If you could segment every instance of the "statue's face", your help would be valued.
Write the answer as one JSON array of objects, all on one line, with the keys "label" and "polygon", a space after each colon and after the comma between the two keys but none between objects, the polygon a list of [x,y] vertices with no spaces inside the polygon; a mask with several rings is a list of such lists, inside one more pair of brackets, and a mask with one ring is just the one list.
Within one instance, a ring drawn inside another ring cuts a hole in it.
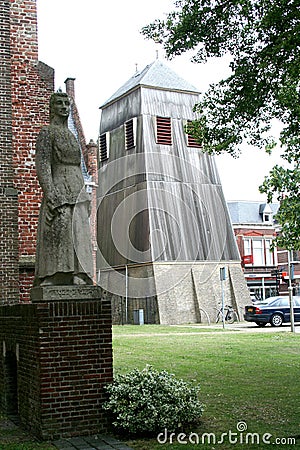
[{"label": "statue's face", "polygon": [[62,117],[68,117],[68,116],[70,112],[70,102],[68,97],[64,96],[56,96],[54,99],[52,106],[52,113],[55,115]]}]

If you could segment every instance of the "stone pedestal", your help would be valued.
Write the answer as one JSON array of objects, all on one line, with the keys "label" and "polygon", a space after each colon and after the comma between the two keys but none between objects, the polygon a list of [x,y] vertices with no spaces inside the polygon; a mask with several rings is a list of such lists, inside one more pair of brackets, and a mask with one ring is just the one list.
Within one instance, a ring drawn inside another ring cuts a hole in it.
[{"label": "stone pedestal", "polygon": [[33,288],[30,293],[31,301],[35,303],[47,301],[53,301],[58,302],[65,301],[78,301],[101,300],[107,296],[100,287],[86,285],[76,286],[71,285],[69,286],[47,286],[43,287],[41,286]]},{"label": "stone pedestal", "polygon": [[[14,355],[17,362],[17,372],[14,385],[10,380],[10,386],[17,386],[17,403],[16,408],[22,423],[32,432],[39,437],[46,439],[97,433],[105,431],[107,427],[106,415],[101,406],[105,398],[104,385],[112,381],[112,344],[111,321],[111,302],[108,294],[95,286],[57,286],[33,288],[31,294],[32,304],[0,307],[0,332],[3,348],[4,368],[6,355],[10,358]],[[7,386],[4,372],[3,383],[0,387],[1,403],[5,405]],[[15,371],[9,370],[10,375]]]}]

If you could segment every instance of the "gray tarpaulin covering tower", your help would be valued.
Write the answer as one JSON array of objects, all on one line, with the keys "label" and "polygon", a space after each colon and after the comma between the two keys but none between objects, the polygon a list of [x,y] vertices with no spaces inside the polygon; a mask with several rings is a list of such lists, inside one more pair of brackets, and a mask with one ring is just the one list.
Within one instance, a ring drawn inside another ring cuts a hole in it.
[{"label": "gray tarpaulin covering tower", "polygon": [[195,141],[185,131],[186,122],[194,119],[193,107],[198,100],[199,93],[196,88],[181,78],[160,61],[157,60],[130,78],[102,107],[99,142],[100,163],[98,196],[98,280],[100,285],[114,293],[114,322],[137,321],[137,311],[147,323],[192,323],[215,319],[217,307],[221,300],[220,268],[227,267],[225,302],[231,304],[240,312],[240,307],[249,302],[249,295],[240,265],[240,258],[216,166],[213,158],[203,153]]}]

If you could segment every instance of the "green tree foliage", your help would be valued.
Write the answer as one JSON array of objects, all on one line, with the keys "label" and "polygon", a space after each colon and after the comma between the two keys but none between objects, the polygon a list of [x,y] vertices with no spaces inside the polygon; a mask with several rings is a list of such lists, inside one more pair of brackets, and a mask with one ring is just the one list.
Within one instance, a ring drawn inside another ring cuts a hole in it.
[{"label": "green tree foliage", "polygon": [[272,169],[269,175],[265,180],[260,188],[260,191],[267,194],[269,203],[270,201],[271,203],[274,193],[280,202],[280,207],[278,212],[276,215],[276,219],[281,226],[281,234],[276,238],[276,243],[279,247],[286,248],[290,250],[300,250],[300,240],[299,236],[300,232],[300,169],[299,164],[297,161],[293,169],[286,169],[277,165]]},{"label": "green tree foliage", "polygon": [[[158,19],[141,30],[146,37],[163,44],[168,57],[179,55],[188,50],[194,50],[193,60],[201,64],[211,57],[231,56],[230,68],[232,72],[229,77],[211,85],[195,107],[198,119],[191,124],[189,130],[208,153],[213,154],[227,152],[234,156],[238,156],[241,143],[246,142],[270,152],[276,143],[270,134],[272,125],[277,119],[282,125],[279,142],[283,150],[282,157],[294,168],[286,170],[275,166],[260,188],[261,192],[265,192],[270,202],[273,198],[282,202],[278,219],[281,226],[295,211],[300,209],[300,198],[298,194],[298,184],[289,181],[299,179],[300,147],[299,119],[300,115],[300,0],[180,0],[175,2],[175,9],[163,19]],[[288,230],[281,234],[286,246],[300,248],[299,232],[300,228],[300,214],[296,220],[288,221]],[[299,203],[296,209],[297,199]]]}]

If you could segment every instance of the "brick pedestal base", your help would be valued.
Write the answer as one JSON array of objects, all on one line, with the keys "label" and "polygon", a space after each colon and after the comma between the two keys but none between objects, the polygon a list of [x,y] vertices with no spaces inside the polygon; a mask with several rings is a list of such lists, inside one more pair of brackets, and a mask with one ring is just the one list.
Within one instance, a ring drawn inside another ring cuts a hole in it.
[{"label": "brick pedestal base", "polygon": [[103,432],[107,429],[106,415],[101,406],[105,398],[104,385],[112,381],[112,355],[111,310],[110,298],[99,287],[85,286],[80,287],[67,286],[35,288],[31,291],[32,303],[0,307],[0,338],[3,346],[2,359],[0,370],[0,393],[2,405],[6,411],[18,413],[23,424],[39,437],[49,439]]}]

